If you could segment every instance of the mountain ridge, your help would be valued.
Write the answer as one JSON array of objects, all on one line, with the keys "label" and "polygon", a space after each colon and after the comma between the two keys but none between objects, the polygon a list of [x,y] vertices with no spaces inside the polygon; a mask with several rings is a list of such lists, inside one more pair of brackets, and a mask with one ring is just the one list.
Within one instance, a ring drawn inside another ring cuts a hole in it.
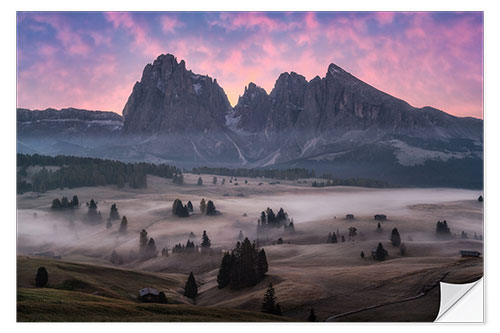
[{"label": "mountain ridge", "polygon": [[[436,164],[435,168],[442,177],[471,177],[482,184],[483,119],[469,117],[458,117],[431,107],[417,108],[362,81],[332,62],[323,77],[317,76],[310,80],[293,71],[281,73],[270,92],[252,82],[247,85],[235,106],[231,107],[223,88],[210,76],[197,74],[187,69],[184,60],[179,61],[171,54],[164,54],[145,66],[140,81],[136,82],[122,112],[121,126],[88,126],[96,130],[80,133],[81,127],[63,128],[62,132],[80,136],[79,140],[63,139],[51,143],[53,147],[44,152],[65,152],[61,146],[78,144],[86,155],[109,156],[124,160],[166,161],[185,167],[201,166],[248,167],[292,167],[299,166],[347,177],[368,177],[382,180],[403,179],[403,183],[416,184],[430,172],[425,165]],[[18,111],[18,137],[21,151],[40,150],[41,144],[27,142],[24,138],[30,135],[27,117],[19,115],[29,111]],[[45,140],[53,136],[53,126],[44,134],[42,127],[33,132]],[[413,179],[407,181],[408,168],[415,170],[424,168],[422,175],[416,174]],[[101,147],[92,136],[105,138],[109,133],[112,138]],[[78,146],[72,146],[71,151],[78,151]],[[120,120],[114,118],[115,125]]]}]

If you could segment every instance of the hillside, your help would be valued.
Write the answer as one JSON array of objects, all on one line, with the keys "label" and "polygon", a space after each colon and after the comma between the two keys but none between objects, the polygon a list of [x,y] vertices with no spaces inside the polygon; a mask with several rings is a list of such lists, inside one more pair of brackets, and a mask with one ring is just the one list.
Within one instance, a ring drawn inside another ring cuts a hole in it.
[{"label": "hillside", "polygon": [[[192,306],[190,300],[181,295],[186,276],[182,274],[154,274],[110,267],[38,258],[34,257],[18,256],[17,261],[17,321],[24,321],[124,321],[223,321],[289,321],[289,318],[279,317],[256,312],[218,308]],[[137,291],[146,286],[153,287],[166,293],[169,304],[149,304],[136,302]],[[44,288],[34,288],[34,277],[39,266],[45,266],[49,275],[49,284]]]}]

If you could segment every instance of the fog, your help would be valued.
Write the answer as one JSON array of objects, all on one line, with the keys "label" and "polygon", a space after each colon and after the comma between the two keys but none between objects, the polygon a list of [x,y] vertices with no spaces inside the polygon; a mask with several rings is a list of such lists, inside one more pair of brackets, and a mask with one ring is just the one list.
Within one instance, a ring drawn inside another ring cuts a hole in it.
[{"label": "fog", "polygon": [[[434,241],[434,229],[437,220],[447,220],[453,233],[459,234],[463,229],[472,237],[474,232],[482,235],[482,204],[477,202],[478,191],[454,189],[372,189],[349,187],[312,188],[284,182],[279,185],[260,185],[251,179],[247,186],[223,186],[210,184],[211,177],[207,176],[202,187],[192,185],[174,186],[158,178],[148,182],[148,189],[142,190],[118,189],[114,187],[83,188],[52,191],[37,198],[32,197],[28,194],[18,196],[17,233],[18,254],[32,254],[50,250],[66,259],[108,263],[110,254],[114,250],[122,256],[132,256],[139,251],[139,231],[146,229],[149,237],[154,238],[159,254],[164,246],[171,251],[174,245],[180,243],[185,244],[191,231],[195,234],[194,243],[200,245],[202,232],[206,230],[212,242],[212,249],[230,250],[238,240],[239,231],[251,239],[256,239],[257,220],[261,211],[270,206],[276,213],[282,207],[294,221],[298,233],[284,237],[293,244],[315,244],[325,242],[327,234],[338,229],[344,235],[352,224],[369,239],[388,239],[388,233],[396,226],[405,240],[409,238],[420,241]],[[71,197],[77,193],[82,204],[80,208],[68,211],[54,211],[49,208],[53,198],[65,196]],[[120,221],[114,221],[111,229],[105,227],[112,203],[117,204],[120,217],[126,215],[128,222],[128,231],[125,235],[118,233]],[[97,225],[84,224],[87,211],[85,203],[92,198],[97,201],[103,222]],[[179,197],[185,205],[190,199],[194,207],[194,214],[187,218],[178,218],[171,213],[172,202]],[[214,217],[200,214],[198,206],[201,198],[212,199],[220,213]],[[373,219],[374,214],[386,214],[389,220],[383,224],[384,234],[375,234],[376,224]],[[281,229],[267,234],[269,244],[284,234]],[[345,214],[354,214],[356,220],[346,221]],[[174,259],[171,255],[162,265],[169,266]],[[190,174],[185,177],[190,182]]]}]

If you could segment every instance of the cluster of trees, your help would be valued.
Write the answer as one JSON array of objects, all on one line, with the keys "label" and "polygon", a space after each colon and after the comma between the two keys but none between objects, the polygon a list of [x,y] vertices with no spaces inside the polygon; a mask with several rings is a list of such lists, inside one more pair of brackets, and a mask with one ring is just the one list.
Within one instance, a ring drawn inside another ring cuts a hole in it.
[{"label": "cluster of trees", "polygon": [[40,288],[45,286],[48,282],[48,273],[45,267],[39,267],[35,278],[35,285]]},{"label": "cluster of trees", "polygon": [[199,253],[199,249],[198,245],[195,245],[193,241],[187,240],[186,245],[184,245],[180,243],[175,245],[172,249],[172,253]]},{"label": "cluster of trees", "polygon": [[395,187],[384,181],[381,181],[372,179],[360,178],[350,178],[344,179],[334,178],[330,175],[323,175],[322,179],[323,178],[328,179],[325,181],[320,181],[322,182],[314,181],[312,183],[312,187],[340,186],[356,186],[372,188],[386,188]]},{"label": "cluster of trees", "polygon": [[202,200],[200,202],[200,212],[207,215],[213,215],[217,214],[217,211],[215,206],[212,200],[208,200],[208,202],[207,203],[203,197]]},{"label": "cluster of trees", "polygon": [[172,182],[175,184],[182,185],[184,182],[184,178],[182,173],[178,174],[177,173],[172,176]]},{"label": "cluster of trees", "polygon": [[[175,199],[175,200],[172,206],[172,210],[173,214],[179,217],[188,217],[190,212],[191,214],[194,209],[190,200],[185,206],[180,199]],[[210,200],[207,203],[203,197],[200,203],[199,208],[201,213],[208,215],[215,215],[217,212],[216,208],[212,200]]]},{"label": "cluster of trees", "polygon": [[[180,243],[175,245],[172,249],[172,253],[206,253],[210,252],[211,242],[206,231],[204,229],[201,240],[201,245],[199,246],[189,239],[187,240],[186,245],[184,245]],[[192,237],[191,236],[192,232],[190,235],[190,239]]]},{"label": "cluster of trees", "polygon": [[180,199],[175,199],[172,206],[172,213],[177,216],[180,217],[187,217],[189,216],[189,212],[193,212],[193,207],[191,201],[188,202],[188,204],[184,205]]},{"label": "cluster of trees", "polygon": [[261,312],[271,314],[278,315],[282,315],[281,309],[279,303],[276,303],[276,300],[275,291],[272,285],[272,283],[270,283],[266,291],[262,305]]},{"label": "cluster of trees", "polygon": [[439,238],[444,238],[444,239],[452,237],[450,228],[449,228],[446,220],[442,221],[444,222],[438,221],[436,224],[436,230],[435,230],[438,237]]},{"label": "cluster of trees", "polygon": [[265,249],[257,250],[255,242],[251,243],[248,238],[245,238],[242,243],[237,242],[236,247],[230,252],[226,252],[222,259],[217,277],[218,288],[223,288],[227,286],[237,289],[255,285],[263,279],[268,270],[268,264]]},{"label": "cluster of trees", "polygon": [[[124,187],[126,183],[133,188],[147,188],[147,174],[155,175],[166,178],[172,178],[176,175],[182,175],[181,169],[165,164],[139,163],[126,163],[113,160],[85,157],[66,156],[64,155],[53,156],[21,154],[17,154],[17,165],[20,169],[17,176],[17,189],[18,193],[23,193],[27,191],[32,191],[43,192],[54,189],[67,187],[71,188],[85,186],[117,185],[119,187]],[[27,174],[26,169],[31,166],[40,166],[43,168],[31,177],[30,181],[26,181]],[[55,166],[60,167],[54,171],[46,169],[46,166]]]},{"label": "cluster of trees", "polygon": [[51,209],[57,210],[64,209],[70,209],[79,207],[79,200],[78,198],[75,194],[70,202],[67,198],[68,197],[62,197],[62,199],[61,200],[57,198],[52,201]]},{"label": "cluster of trees", "polygon": [[258,221],[258,228],[269,227],[281,227],[291,223],[294,230],[293,224],[293,220],[288,219],[288,214],[281,207],[277,214],[274,213],[272,209],[268,207],[266,210],[261,212],[261,215]]},{"label": "cluster of trees", "polygon": [[97,202],[92,199],[87,203],[88,211],[85,221],[86,222],[92,224],[98,224],[102,222],[102,217],[101,212],[97,210]]},{"label": "cluster of trees", "polygon": [[302,168],[278,169],[251,169],[241,168],[233,169],[218,167],[200,167],[198,168],[193,168],[191,172],[197,174],[212,174],[224,176],[245,177],[251,177],[255,178],[260,177],[287,180],[295,180],[301,178],[311,178],[315,177],[314,171],[309,170]]},{"label": "cluster of trees", "polygon": [[148,234],[146,230],[143,229],[140,233],[139,240],[139,254],[141,258],[145,260],[151,258],[152,258],[157,256],[157,251],[155,242],[153,238],[148,238]]}]

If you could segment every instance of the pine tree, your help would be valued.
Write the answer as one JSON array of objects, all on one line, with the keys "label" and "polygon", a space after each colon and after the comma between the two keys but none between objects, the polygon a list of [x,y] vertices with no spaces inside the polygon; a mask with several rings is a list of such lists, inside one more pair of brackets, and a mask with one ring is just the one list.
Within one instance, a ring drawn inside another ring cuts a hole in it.
[{"label": "pine tree", "polygon": [[67,198],[68,197],[62,197],[61,204],[62,208],[69,208],[70,206],[70,204]]},{"label": "pine tree", "polygon": [[482,195],[481,194],[478,198],[479,203],[480,202],[483,202],[484,200]]},{"label": "pine tree", "polygon": [[341,237],[341,241],[344,242],[345,242],[345,237],[343,234]]},{"label": "pine tree", "polygon": [[197,183],[198,186],[202,186],[203,184],[202,178],[200,177],[199,176]]},{"label": "pine tree", "polygon": [[204,214],[206,213],[206,203],[204,198],[202,198],[202,200],[200,202],[200,212]]},{"label": "pine tree", "polygon": [[376,260],[381,261],[383,261],[388,254],[381,243],[379,243],[376,250]]},{"label": "pine tree", "polygon": [[217,277],[218,288],[220,289],[225,287],[229,284],[231,280],[231,276],[233,260],[232,256],[227,252],[226,252],[223,257],[220,265],[219,270]]},{"label": "pine tree", "polygon": [[187,206],[188,210],[191,212],[193,212],[193,206],[191,201],[188,201]]},{"label": "pine tree", "polygon": [[332,234],[331,243],[336,243],[338,242],[337,235],[334,233]]},{"label": "pine tree", "polygon": [[378,222],[376,231],[379,233],[383,232],[382,231],[382,228],[380,222]]},{"label": "pine tree", "polygon": [[217,184],[217,177],[214,176],[213,179],[212,183],[215,184]]},{"label": "pine tree", "polygon": [[363,258],[365,258],[365,255],[363,251],[361,251],[360,257]]},{"label": "pine tree", "polygon": [[140,233],[139,245],[140,247],[140,253],[144,253],[147,245],[148,241],[147,231],[143,229]]},{"label": "pine tree", "polygon": [[396,246],[400,246],[401,242],[401,238],[397,228],[394,228],[392,231],[391,235],[391,239],[390,239],[393,246],[398,247]]},{"label": "pine tree", "polygon": [[39,287],[44,287],[48,282],[48,273],[45,267],[39,267],[37,273],[35,280],[36,286]]},{"label": "pine tree", "polygon": [[198,292],[198,289],[197,284],[192,271],[189,276],[185,285],[184,292],[184,296],[185,296],[192,299],[196,297]]},{"label": "pine tree", "polygon": [[128,223],[126,216],[123,216],[122,219],[119,230],[119,233],[123,234],[127,233],[127,229]]},{"label": "pine tree", "polygon": [[78,207],[79,205],[79,200],[77,196],[75,195],[74,195],[71,202],[71,206],[74,207]]},{"label": "pine tree", "polygon": [[60,209],[62,206],[61,201],[57,198],[52,201],[51,209]]},{"label": "pine tree", "polygon": [[153,238],[151,237],[146,245],[145,254],[147,258],[156,257],[157,253],[156,246]]},{"label": "pine tree", "polygon": [[317,321],[317,317],[316,316],[313,308],[311,308],[308,318],[308,321],[311,322],[315,322]]},{"label": "pine tree", "polygon": [[106,228],[108,229],[112,228],[112,223],[110,218],[107,219]]},{"label": "pine tree", "polygon": [[203,232],[201,245],[202,251],[206,251],[210,248],[211,244],[210,240],[205,230]]},{"label": "pine tree", "polygon": [[267,221],[266,216],[266,214],[263,210],[261,213],[260,221],[262,225],[265,225]]},{"label": "pine tree", "polygon": [[401,243],[400,247],[399,251],[400,249],[400,255],[405,256],[406,254],[406,247],[404,243]]},{"label": "pine tree", "polygon": [[262,280],[267,272],[268,272],[268,264],[266,254],[263,248],[258,253],[257,257],[256,270],[257,280]]},{"label": "pine tree", "polygon": [[206,207],[206,214],[209,215],[214,215],[216,213],[216,209],[214,204],[212,200],[209,200]]},{"label": "pine tree", "polygon": [[270,283],[268,287],[264,296],[264,299],[262,303],[262,307],[261,312],[265,313],[274,314],[275,312],[275,303],[276,299],[275,295],[275,291],[272,285],[272,283]]},{"label": "pine tree", "polygon": [[112,220],[119,220],[120,218],[116,204],[115,203],[111,205],[110,214],[109,218]]}]

